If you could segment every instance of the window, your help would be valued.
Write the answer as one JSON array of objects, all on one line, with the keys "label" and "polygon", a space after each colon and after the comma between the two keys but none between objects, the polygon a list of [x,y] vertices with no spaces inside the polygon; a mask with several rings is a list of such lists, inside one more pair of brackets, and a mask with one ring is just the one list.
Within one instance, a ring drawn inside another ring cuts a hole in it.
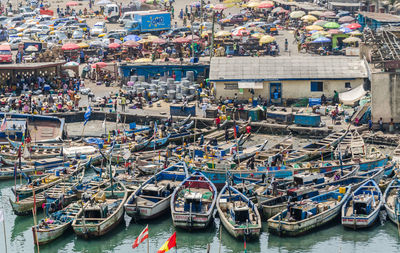
[{"label": "window", "polygon": [[237,90],[238,88],[238,83],[225,83],[225,85],[224,83],[225,87],[224,89],[227,90]]},{"label": "window", "polygon": [[351,83],[349,82],[345,82],[345,88],[350,88],[351,90]]},{"label": "window", "polygon": [[311,92],[322,92],[323,90],[323,82],[311,82]]}]

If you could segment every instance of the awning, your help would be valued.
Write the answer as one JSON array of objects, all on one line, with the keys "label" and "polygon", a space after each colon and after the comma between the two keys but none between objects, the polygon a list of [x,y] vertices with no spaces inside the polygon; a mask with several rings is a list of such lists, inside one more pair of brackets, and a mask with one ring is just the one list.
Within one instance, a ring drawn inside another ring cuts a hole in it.
[{"label": "awning", "polygon": [[261,82],[239,82],[238,84],[238,88],[241,89],[263,89],[263,83]]}]

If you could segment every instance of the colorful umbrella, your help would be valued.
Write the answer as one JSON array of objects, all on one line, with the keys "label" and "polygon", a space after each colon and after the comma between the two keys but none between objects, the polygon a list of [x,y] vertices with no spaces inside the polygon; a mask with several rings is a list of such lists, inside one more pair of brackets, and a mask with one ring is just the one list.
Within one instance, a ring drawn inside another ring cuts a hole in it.
[{"label": "colorful umbrella", "polygon": [[264,1],[266,2],[262,2],[256,7],[260,9],[266,8],[270,8],[274,7],[274,3],[270,1]]},{"label": "colorful umbrella", "polygon": [[277,7],[275,8],[270,12],[272,13],[276,13],[281,11],[282,10],[284,9],[281,7]]},{"label": "colorful umbrella", "polygon": [[224,4],[217,4],[212,8],[215,10],[223,10],[227,8]]},{"label": "colorful umbrella", "polygon": [[335,17],[336,15],[337,14],[331,11],[326,11],[320,16],[327,17]]},{"label": "colorful umbrella", "polygon": [[323,12],[319,11],[312,11],[308,13],[311,15],[318,16],[318,17],[323,15]]},{"label": "colorful umbrella", "polygon": [[302,17],[301,16],[301,20],[309,22],[313,22],[317,21],[317,18],[314,16],[310,15],[306,15]]},{"label": "colorful umbrella", "polygon": [[93,69],[98,68],[103,68],[107,66],[107,63],[103,62],[98,62],[91,65],[91,66]]},{"label": "colorful umbrella", "polygon": [[152,59],[148,58],[140,58],[134,61],[136,63],[141,63],[152,62]]},{"label": "colorful umbrella", "polygon": [[275,41],[275,38],[269,35],[264,35],[266,36],[261,37],[259,41],[260,45],[265,44],[271,43]]},{"label": "colorful umbrella", "polygon": [[349,33],[351,36],[361,36],[362,34],[360,31],[356,30]]},{"label": "colorful umbrella", "polygon": [[304,28],[308,31],[316,30],[319,31],[323,30],[323,27],[316,25],[309,25],[311,26],[307,26]]},{"label": "colorful umbrella", "polygon": [[142,38],[136,35],[127,35],[129,36],[125,36],[123,40],[126,41],[138,41],[142,39]]},{"label": "colorful umbrella", "polygon": [[125,42],[122,44],[122,45],[126,47],[132,47],[130,48],[135,47],[139,47],[140,45],[141,44],[133,40],[129,40]]},{"label": "colorful umbrella", "polygon": [[227,31],[220,31],[216,33],[215,36],[216,37],[227,37],[231,36],[231,33]]},{"label": "colorful umbrella", "polygon": [[343,33],[349,33],[353,31],[351,29],[346,27],[342,27],[341,29],[340,27],[340,31]]},{"label": "colorful umbrella", "polygon": [[68,62],[63,65],[65,66],[79,66],[79,63],[72,61],[70,62]]},{"label": "colorful umbrella", "polygon": [[349,24],[347,27],[347,28],[351,29],[355,30],[353,29],[357,29],[361,28],[361,25],[357,23],[351,23],[353,24]]},{"label": "colorful umbrella", "polygon": [[341,26],[337,23],[335,22],[329,22],[325,24],[324,27],[324,28],[331,29],[336,29],[340,27]]},{"label": "colorful umbrella", "polygon": [[342,32],[338,29],[331,29],[327,31],[329,32],[327,33],[334,34],[338,34]]},{"label": "colorful umbrella", "polygon": [[361,39],[356,37],[349,37],[345,39],[342,41],[345,43],[357,43],[361,42]]},{"label": "colorful umbrella", "polygon": [[70,1],[72,2],[68,2],[67,1],[66,6],[71,6],[69,7],[74,6],[78,6],[78,2],[74,1]]},{"label": "colorful umbrella", "polygon": [[76,50],[80,49],[79,45],[78,45],[74,43],[67,43],[63,45],[61,49],[64,50]]},{"label": "colorful umbrella", "polygon": [[244,29],[238,29],[232,32],[232,36],[246,36],[250,35],[250,32],[248,30]]},{"label": "colorful umbrella", "polygon": [[192,2],[190,5],[194,7],[200,7],[201,5],[201,3],[199,2]]},{"label": "colorful umbrella", "polygon": [[259,7],[257,6],[261,3],[258,2],[252,1],[247,4],[245,5],[249,8],[254,8]]},{"label": "colorful umbrella", "polygon": [[260,33],[253,33],[255,34],[251,34],[251,37],[258,39],[260,39],[266,34]]},{"label": "colorful umbrella", "polygon": [[84,42],[79,43],[77,45],[81,48],[88,48],[90,45]]},{"label": "colorful umbrella", "polygon": [[289,14],[290,18],[295,19],[303,17],[305,14],[305,12],[303,11],[295,11]]},{"label": "colorful umbrella", "polygon": [[189,43],[191,40],[188,38],[184,37],[180,37],[175,39],[172,41],[175,43]]},{"label": "colorful umbrella", "polygon": [[324,37],[320,37],[311,42],[312,43],[327,43],[331,42],[331,39]]},{"label": "colorful umbrella", "polygon": [[116,49],[121,47],[121,45],[117,43],[110,43],[108,46],[108,48],[112,49]]},{"label": "colorful umbrella", "polygon": [[322,20],[318,20],[314,22],[313,25],[317,25],[323,27],[327,22],[328,24],[328,21]]},{"label": "colorful umbrella", "polygon": [[355,18],[350,16],[345,16],[338,19],[339,24],[340,23],[349,23],[354,22]]}]

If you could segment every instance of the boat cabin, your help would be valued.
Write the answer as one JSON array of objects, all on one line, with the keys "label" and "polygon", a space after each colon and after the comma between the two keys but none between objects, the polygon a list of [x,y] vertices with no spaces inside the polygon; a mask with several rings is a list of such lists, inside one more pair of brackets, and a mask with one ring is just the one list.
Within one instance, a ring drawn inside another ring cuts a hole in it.
[{"label": "boat cabin", "polygon": [[167,191],[168,191],[167,186],[159,184],[160,185],[154,184],[148,184],[144,186],[142,190],[142,195],[149,196],[159,197],[163,196],[163,194]]},{"label": "boat cabin", "polygon": [[308,203],[304,205],[296,205],[290,208],[290,212],[291,216],[292,217],[297,221],[303,220],[307,218],[317,214],[317,207],[316,205],[311,203]]},{"label": "boat cabin", "polygon": [[361,194],[363,195],[359,195],[355,196],[353,201],[354,205],[354,213],[360,215],[369,215],[372,210],[373,196],[371,195]]},{"label": "boat cabin", "polygon": [[294,178],[294,182],[298,185],[316,184],[324,183],[325,182],[324,175],[317,173],[313,174],[303,174],[295,175]]},{"label": "boat cabin", "polygon": [[306,188],[298,188],[290,189],[287,191],[287,195],[290,197],[290,201],[292,202],[295,201],[299,201],[303,199],[306,199],[319,195],[319,191],[308,187]]},{"label": "boat cabin", "polygon": [[193,192],[187,191],[184,196],[184,211],[187,212],[191,211],[192,212],[201,212],[202,208],[202,194],[199,192]]},{"label": "boat cabin", "polygon": [[104,203],[98,203],[96,204],[87,206],[84,211],[84,217],[90,219],[99,219],[106,218],[108,213],[108,205]]},{"label": "boat cabin", "polygon": [[242,204],[244,204],[245,203],[238,201],[240,202],[236,201],[236,203],[235,201],[233,207],[230,211],[232,219],[236,222],[234,223],[243,223],[249,220],[250,220],[249,211],[249,207]]}]

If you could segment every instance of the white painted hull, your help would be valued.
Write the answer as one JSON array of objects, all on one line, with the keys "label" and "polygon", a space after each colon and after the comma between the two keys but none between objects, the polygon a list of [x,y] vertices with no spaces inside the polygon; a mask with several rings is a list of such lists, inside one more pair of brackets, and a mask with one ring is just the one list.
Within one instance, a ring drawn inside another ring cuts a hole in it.
[{"label": "white painted hull", "polygon": [[34,228],[32,228],[33,235],[35,244],[36,244],[37,240],[40,245],[41,245],[49,243],[54,240],[61,236],[68,228],[70,228],[71,223],[67,223],[63,225],[53,229],[49,229],[45,230],[38,229],[35,234]]},{"label": "white painted hull", "polygon": [[171,196],[168,196],[168,197],[158,202],[154,205],[150,206],[144,206],[133,204],[125,205],[125,210],[128,216],[133,217],[140,219],[151,219],[159,216],[170,208],[170,200]]},{"label": "white painted hull", "polygon": [[212,219],[212,215],[211,214],[207,216],[208,215],[194,214],[190,215],[187,213],[173,213],[172,216],[174,226],[186,229],[202,229],[208,227]]}]

